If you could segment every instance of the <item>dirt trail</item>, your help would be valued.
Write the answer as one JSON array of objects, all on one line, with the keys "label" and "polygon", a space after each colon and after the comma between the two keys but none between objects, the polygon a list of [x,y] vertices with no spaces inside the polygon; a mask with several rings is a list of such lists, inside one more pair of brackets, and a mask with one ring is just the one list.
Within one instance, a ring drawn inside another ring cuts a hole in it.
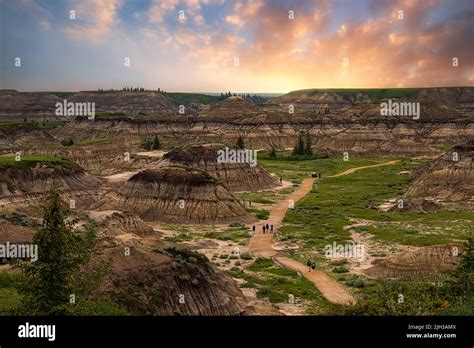
[{"label": "dirt trail", "polygon": [[[287,257],[282,256],[278,256],[278,252],[271,246],[274,244],[273,235],[270,233],[263,234],[262,227],[267,224],[274,226],[274,230],[278,231],[289,206],[291,200],[295,203],[306,195],[312,189],[315,178],[308,178],[303,180],[297,190],[290,194],[284,199],[276,203],[271,209],[268,220],[260,220],[255,224],[256,228],[256,232],[249,242],[249,247],[259,256],[269,258],[273,258],[276,262],[285,267],[300,273],[314,284],[326,299],[333,303],[346,305],[355,303],[355,299],[342,285],[322,271],[318,270],[313,270],[309,272],[307,266],[300,263]],[[350,174],[363,169],[391,165],[397,163],[398,159],[384,163],[373,165],[352,168],[330,177],[336,177]]]},{"label": "dirt trail", "polygon": [[309,273],[308,267],[292,259],[285,257],[275,257],[274,260],[278,263],[285,267],[300,273],[301,274],[315,285],[324,297],[333,303],[345,305],[355,303],[354,297],[339,283],[322,271],[318,270],[312,270]]},{"label": "dirt trail", "polygon": [[263,234],[262,226],[267,224],[274,226],[274,231],[278,231],[281,225],[281,223],[289,207],[290,199],[295,203],[306,195],[312,188],[314,180],[313,178],[307,178],[302,181],[301,185],[284,199],[273,205],[267,220],[260,220],[255,224],[256,228],[256,234],[250,239],[249,247],[259,255],[265,257],[270,258],[277,255],[277,251],[272,248],[273,241],[273,237],[271,233]]},{"label": "dirt trail", "polygon": [[383,166],[392,165],[400,161],[398,160],[393,160],[388,162],[380,164],[372,165],[365,166],[352,168],[345,171],[341,173],[334,175],[328,177],[337,177],[350,174],[362,169],[379,167]]}]

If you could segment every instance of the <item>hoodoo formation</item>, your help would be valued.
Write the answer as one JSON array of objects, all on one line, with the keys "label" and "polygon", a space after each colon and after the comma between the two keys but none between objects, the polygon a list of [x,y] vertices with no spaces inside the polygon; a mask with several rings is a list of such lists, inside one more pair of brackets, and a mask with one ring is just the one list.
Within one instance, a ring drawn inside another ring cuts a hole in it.
[{"label": "hoodoo formation", "polygon": [[121,97],[117,100],[117,92],[110,92],[84,91],[75,94],[67,100],[70,102],[91,102],[95,103],[96,111],[103,111],[119,113],[136,114],[150,113],[157,114],[178,114],[178,105],[160,93],[148,91],[138,92],[119,92]]},{"label": "hoodoo formation", "polygon": [[115,209],[132,211],[146,221],[159,221],[169,223],[222,223],[248,221],[250,216],[239,202],[222,183],[202,170],[176,166],[146,170],[138,173],[131,177],[123,187],[116,192],[111,191],[97,204],[102,209]]},{"label": "hoodoo formation", "polygon": [[457,253],[461,253],[463,249],[458,245],[450,244],[440,245],[416,248],[416,250],[389,257],[385,259],[378,259],[373,262],[373,266],[364,271],[367,275],[375,277],[397,278],[404,277],[413,277],[423,275],[429,275],[438,274],[443,272],[455,270],[459,263],[459,258]]},{"label": "hoodoo formation", "polygon": [[144,252],[138,249],[134,249],[127,258],[123,258],[123,247],[108,248],[103,254],[110,263],[110,272],[99,288],[95,293],[95,298],[112,300],[137,315],[241,315],[247,313],[245,299],[242,292],[229,276],[212,265],[205,256],[188,250],[171,247],[166,247],[156,252]]},{"label": "hoodoo formation", "polygon": [[423,200],[430,201],[448,208],[460,208],[474,210],[474,139],[464,144],[453,147],[438,159],[418,171],[417,178],[408,190],[406,194],[407,198],[423,198]]},{"label": "hoodoo formation", "polygon": [[222,101],[220,101],[210,106],[209,110],[200,113],[200,116],[212,117],[216,117],[218,119],[224,117],[228,120],[229,117],[239,117],[252,115],[261,112],[259,108],[245,99],[241,97],[237,96],[231,96]]},{"label": "hoodoo formation", "polygon": [[200,169],[205,171],[222,182],[233,192],[240,191],[253,191],[273,188],[279,185],[278,181],[262,167],[258,165],[253,166],[248,163],[218,163],[218,151],[224,149],[226,145],[218,144],[209,144],[205,145],[197,145],[175,149],[165,154],[163,157],[162,163],[166,165],[180,165]]},{"label": "hoodoo formation", "polygon": [[[78,165],[67,160],[53,157],[33,157],[24,156],[20,161],[16,161],[14,157],[6,156],[0,157],[0,207],[2,210],[15,211],[27,209],[34,214],[38,214],[40,210],[38,205],[39,201],[50,188],[54,181],[63,193],[63,199],[69,203],[70,199],[74,200],[74,208],[83,209],[94,202],[96,193],[102,182],[102,179],[89,175]],[[30,206],[36,206],[32,211]]]},{"label": "hoodoo formation", "polygon": [[55,182],[66,191],[90,190],[98,187],[101,183],[100,179],[89,175],[78,165],[67,160],[53,157],[25,157],[20,160],[16,161],[14,157],[6,156],[0,157],[0,197],[11,196],[21,194],[41,194],[48,191],[53,181]]}]

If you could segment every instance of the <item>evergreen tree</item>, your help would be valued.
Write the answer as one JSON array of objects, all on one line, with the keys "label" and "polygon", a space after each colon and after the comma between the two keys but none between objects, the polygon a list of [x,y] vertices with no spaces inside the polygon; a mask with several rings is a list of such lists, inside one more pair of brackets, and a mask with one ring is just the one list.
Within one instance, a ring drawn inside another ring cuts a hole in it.
[{"label": "evergreen tree", "polygon": [[464,249],[463,253],[459,254],[460,260],[460,266],[451,276],[447,281],[447,293],[454,299],[462,303],[466,299],[472,298],[474,295],[474,239],[470,236],[464,244]]},{"label": "evergreen tree", "polygon": [[274,159],[275,158],[277,157],[276,151],[274,147],[272,147],[269,157]]},{"label": "evergreen tree", "polygon": [[243,140],[241,136],[240,135],[236,143],[237,148],[242,149],[244,149],[245,145]]},{"label": "evergreen tree", "polygon": [[305,153],[305,147],[302,135],[301,134],[298,136],[298,140],[293,150],[293,155],[304,155]]},{"label": "evergreen tree", "polygon": [[304,152],[305,156],[307,156],[309,157],[313,155],[312,148],[312,144],[311,137],[309,133],[309,131],[306,135],[306,142]]},{"label": "evergreen tree", "polygon": [[153,141],[152,148],[154,150],[156,150],[160,148],[161,146],[160,142],[156,134],[155,137]]},{"label": "evergreen tree", "polygon": [[43,224],[37,229],[32,242],[38,246],[38,259],[34,262],[20,265],[27,277],[27,281],[21,290],[24,294],[23,302],[25,310],[30,314],[50,315],[66,313],[71,294],[74,294],[74,288],[78,279],[79,268],[88,261],[95,237],[95,232],[89,228],[84,231],[75,231],[73,227],[74,221],[67,221],[70,212],[62,207],[60,189],[54,181],[50,190],[47,194],[43,208]]}]

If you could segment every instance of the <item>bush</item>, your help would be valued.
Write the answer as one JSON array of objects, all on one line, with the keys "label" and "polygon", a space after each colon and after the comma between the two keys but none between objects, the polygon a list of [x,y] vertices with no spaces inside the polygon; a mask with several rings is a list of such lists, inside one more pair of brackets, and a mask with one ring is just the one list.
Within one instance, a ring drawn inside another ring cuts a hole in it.
[{"label": "bush", "polygon": [[332,271],[334,273],[344,273],[349,272],[349,269],[347,267],[343,266],[339,267],[335,267]]},{"label": "bush", "polygon": [[365,282],[364,284],[363,280],[356,276],[352,278],[351,278],[346,281],[346,285],[351,286],[349,287],[361,288],[365,287]]},{"label": "bush", "polygon": [[252,260],[252,255],[251,257],[250,253],[246,252],[247,253],[243,253],[240,255],[240,259],[245,260]]},{"label": "bush", "polygon": [[330,265],[335,266],[342,266],[347,264],[349,262],[345,259],[339,259],[341,260],[337,260],[330,263]]},{"label": "bush", "polygon": [[64,146],[72,146],[74,143],[73,139],[65,139],[61,141],[61,144]]}]

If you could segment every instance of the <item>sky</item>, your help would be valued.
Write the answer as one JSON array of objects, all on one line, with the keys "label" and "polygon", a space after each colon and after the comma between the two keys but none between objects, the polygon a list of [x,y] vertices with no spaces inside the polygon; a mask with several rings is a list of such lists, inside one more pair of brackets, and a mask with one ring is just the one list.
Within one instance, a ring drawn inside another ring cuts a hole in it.
[{"label": "sky", "polygon": [[294,90],[310,88],[378,88],[474,86],[474,0],[171,0],[0,0],[0,87],[25,91],[79,91],[137,86],[152,89],[160,88],[170,92],[225,92],[284,93]]}]

